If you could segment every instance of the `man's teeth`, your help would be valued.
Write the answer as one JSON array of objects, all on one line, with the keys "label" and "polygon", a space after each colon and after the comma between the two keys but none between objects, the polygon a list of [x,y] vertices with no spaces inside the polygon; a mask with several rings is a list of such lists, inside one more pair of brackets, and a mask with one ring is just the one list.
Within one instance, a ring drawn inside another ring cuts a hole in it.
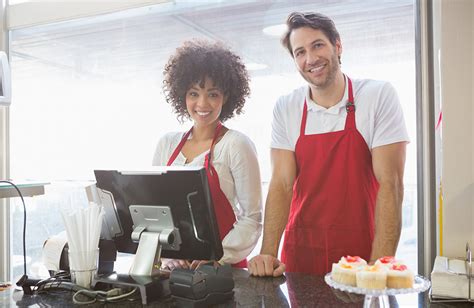
[{"label": "man's teeth", "polygon": [[324,65],[322,65],[317,67],[316,67],[309,70],[311,73],[316,72],[317,72],[321,71],[324,67]]},{"label": "man's teeth", "polygon": [[196,111],[197,114],[201,116],[204,116],[209,114],[211,112],[202,112]]}]

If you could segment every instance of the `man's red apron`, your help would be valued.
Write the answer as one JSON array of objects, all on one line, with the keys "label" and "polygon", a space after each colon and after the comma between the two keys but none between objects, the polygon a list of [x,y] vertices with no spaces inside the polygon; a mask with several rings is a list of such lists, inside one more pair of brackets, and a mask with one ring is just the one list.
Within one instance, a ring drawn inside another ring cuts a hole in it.
[{"label": "man's red apron", "polygon": [[[221,189],[218,175],[211,162],[211,154],[220,132],[223,126],[220,122],[216,128],[216,129],[210,149],[209,153],[206,156],[204,165],[207,176],[215,213],[218,224],[221,241],[225,237],[232,228],[236,220],[235,214],[229,201]],[[184,136],[169,159],[167,166],[171,166],[174,161],[182,149],[192,131],[192,127]],[[243,268],[247,268],[247,260],[245,259],[233,265],[233,267]]]},{"label": "man's red apron", "polygon": [[299,137],[295,149],[297,168],[297,175],[295,180],[289,218],[285,231],[285,237],[281,258],[288,272],[303,272],[323,275],[331,270],[332,263],[336,263],[343,255],[357,255],[367,260],[370,256],[374,234],[374,216],[376,197],[379,186],[372,169],[372,156],[364,139],[357,129],[355,122],[355,109],[351,79],[347,78],[349,99],[346,106],[347,114],[344,130],[320,134],[305,135],[307,112],[307,105],[305,100]]}]

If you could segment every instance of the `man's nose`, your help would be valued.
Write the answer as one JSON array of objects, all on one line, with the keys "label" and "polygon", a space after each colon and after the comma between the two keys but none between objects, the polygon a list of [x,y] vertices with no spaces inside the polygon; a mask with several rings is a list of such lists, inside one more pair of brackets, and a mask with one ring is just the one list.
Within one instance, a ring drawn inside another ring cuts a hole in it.
[{"label": "man's nose", "polygon": [[314,51],[310,51],[306,53],[306,60],[307,64],[312,64],[316,63],[319,58],[319,55]]}]

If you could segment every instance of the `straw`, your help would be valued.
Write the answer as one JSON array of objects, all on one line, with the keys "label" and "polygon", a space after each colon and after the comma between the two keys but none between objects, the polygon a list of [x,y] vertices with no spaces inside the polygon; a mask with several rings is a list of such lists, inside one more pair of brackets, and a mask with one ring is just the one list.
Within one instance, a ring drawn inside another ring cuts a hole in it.
[{"label": "straw", "polygon": [[92,277],[96,268],[98,246],[99,242],[102,224],[105,215],[102,207],[92,202],[89,207],[74,212],[70,214],[61,211],[61,213],[65,227],[68,240],[71,273],[75,272],[76,284],[89,288]]}]

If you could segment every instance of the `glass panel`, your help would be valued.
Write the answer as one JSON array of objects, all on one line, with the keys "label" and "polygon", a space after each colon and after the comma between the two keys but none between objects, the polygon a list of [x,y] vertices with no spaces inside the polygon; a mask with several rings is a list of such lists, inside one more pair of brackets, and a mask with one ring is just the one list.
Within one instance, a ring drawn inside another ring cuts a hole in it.
[{"label": "glass panel", "polygon": [[[416,268],[416,162],[414,0],[388,1],[379,0],[350,2],[339,0],[332,0],[315,5],[313,1],[261,1],[177,2],[173,5],[160,5],[108,15],[13,31],[11,48],[13,77],[14,103],[11,109],[11,173],[14,178],[44,179],[50,181],[67,181],[70,185],[64,190],[56,184],[50,185],[51,193],[28,201],[28,253],[33,263],[40,258],[41,245],[47,237],[60,231],[62,223],[57,213],[59,207],[86,206],[86,200],[81,196],[82,186],[74,181],[92,180],[94,168],[128,168],[150,165],[156,143],[161,135],[172,130],[183,130],[189,127],[189,123],[180,126],[165,101],[161,89],[163,67],[171,53],[184,39],[203,38],[223,40],[242,56],[250,71],[252,79],[252,94],[245,107],[245,113],[226,124],[247,134],[256,144],[261,164],[263,184],[267,185],[270,175],[269,148],[273,105],[278,97],[305,83],[296,71],[292,59],[280,44],[278,26],[275,36],[268,27],[283,24],[289,12],[317,10],[334,18],[341,35],[344,49],[342,60],[343,71],[354,78],[367,78],[389,80],[397,89],[404,111],[411,138],[406,166],[403,229],[398,256],[409,262],[412,268]],[[21,233],[21,211],[18,203],[13,214],[13,237],[18,240]],[[15,239],[13,251],[16,256],[21,254],[20,243]],[[36,232],[37,228],[43,228],[43,232]]]}]

